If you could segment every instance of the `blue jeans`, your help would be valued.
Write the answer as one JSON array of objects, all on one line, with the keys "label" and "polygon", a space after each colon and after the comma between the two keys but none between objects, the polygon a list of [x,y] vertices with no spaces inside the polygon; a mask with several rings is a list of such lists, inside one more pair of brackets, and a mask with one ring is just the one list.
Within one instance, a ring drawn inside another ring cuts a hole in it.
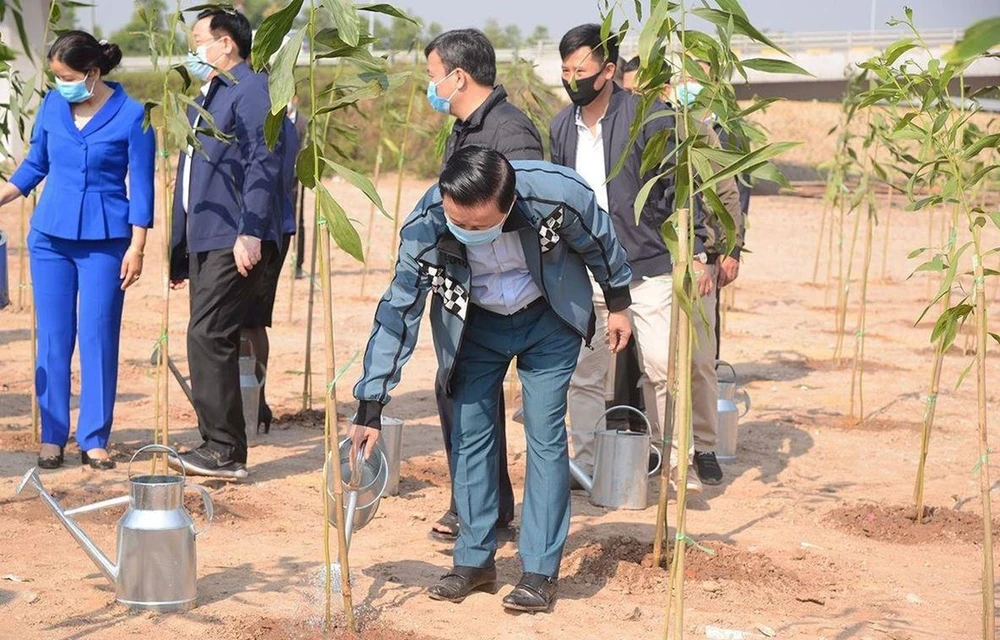
[{"label": "blue jeans", "polygon": [[527,444],[527,464],[519,546],[524,571],[557,577],[570,519],[570,499],[566,427],[567,391],[580,351],[581,337],[555,314],[544,300],[508,317],[472,306],[451,381],[454,416],[451,467],[460,531],[454,552],[455,566],[492,567],[497,546],[495,533],[498,511],[498,445],[496,437],[497,402],[504,377],[514,357],[523,389],[524,422]]},{"label": "blue jeans", "polygon": [[80,410],[75,437],[82,451],[106,447],[112,426],[118,371],[119,343],[124,296],[119,277],[122,260],[130,242],[128,238],[101,240],[66,240],[32,230],[27,237],[37,321],[38,348],[35,381],[41,420],[41,439],[43,443],[66,446],[70,429],[70,365],[76,341],[79,337],[81,375]]}]

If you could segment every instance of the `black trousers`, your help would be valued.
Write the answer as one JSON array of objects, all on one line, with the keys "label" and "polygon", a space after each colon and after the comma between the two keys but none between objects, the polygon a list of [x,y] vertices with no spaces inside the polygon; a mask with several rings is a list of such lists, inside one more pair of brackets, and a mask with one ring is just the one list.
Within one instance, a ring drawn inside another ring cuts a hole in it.
[{"label": "black trousers", "polygon": [[278,250],[274,242],[263,242],[261,261],[245,278],[237,270],[232,249],[223,249],[189,254],[190,316],[187,339],[188,357],[194,403],[200,434],[209,445],[238,462],[246,462],[247,452],[246,426],[244,421],[239,376],[240,331],[249,308],[258,299],[266,265]]},{"label": "black trousers", "polygon": [[[498,523],[504,525],[512,521],[514,517],[514,497],[508,469],[505,406],[504,396],[502,387],[498,399],[497,410],[498,414],[496,422],[497,426],[499,485],[499,504]],[[451,437],[454,421],[454,415],[453,406],[440,384],[436,383],[435,388],[436,398],[450,473],[452,452]],[[449,510],[454,513],[456,509],[454,493],[452,488]]]}]

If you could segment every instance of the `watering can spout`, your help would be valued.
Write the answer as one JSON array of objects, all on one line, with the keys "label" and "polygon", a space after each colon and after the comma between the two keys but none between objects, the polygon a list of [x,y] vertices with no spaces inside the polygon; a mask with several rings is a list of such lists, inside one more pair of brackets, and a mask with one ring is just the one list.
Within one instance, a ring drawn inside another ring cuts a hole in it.
[{"label": "watering can spout", "polygon": [[[55,499],[44,489],[35,467],[26,473],[18,487],[16,493],[20,494],[29,485],[37,490],[42,500],[49,508],[111,583],[116,585],[118,576],[118,567],[113,563],[106,556]],[[79,512],[91,509],[81,508],[72,512]],[[122,499],[115,499],[116,503]],[[125,496],[125,501],[129,500]]]},{"label": "watering can spout", "polygon": [[591,493],[593,490],[593,478],[585,473],[580,466],[572,459],[569,459],[569,465],[570,475],[582,486],[587,493]]}]

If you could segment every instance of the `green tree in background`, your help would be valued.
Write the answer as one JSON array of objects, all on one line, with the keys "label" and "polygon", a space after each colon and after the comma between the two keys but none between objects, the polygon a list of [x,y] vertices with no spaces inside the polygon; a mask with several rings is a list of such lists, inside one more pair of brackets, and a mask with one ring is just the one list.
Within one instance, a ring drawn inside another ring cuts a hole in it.
[{"label": "green tree in background", "polygon": [[53,32],[58,33],[70,30],[76,29],[79,25],[77,13],[77,7],[71,6],[59,6],[59,12],[58,19],[53,26]]},{"label": "green tree in background", "polygon": [[544,25],[537,25],[529,38],[527,39],[526,44],[533,45],[542,42],[548,42],[551,38],[548,27]]},{"label": "green tree in background", "polygon": [[150,41],[147,34],[149,24],[155,25],[161,32],[166,29],[166,22],[164,17],[167,7],[165,0],[136,0],[136,5],[131,18],[128,23],[110,36],[109,40],[120,47],[124,55],[145,55],[150,53]]},{"label": "green tree in background", "polygon": [[[416,48],[422,48],[430,38],[424,34],[422,22],[417,23],[392,17],[386,24],[376,19],[374,27],[375,48],[381,50],[407,51]],[[432,26],[436,27],[440,34],[441,26],[435,22]]]}]

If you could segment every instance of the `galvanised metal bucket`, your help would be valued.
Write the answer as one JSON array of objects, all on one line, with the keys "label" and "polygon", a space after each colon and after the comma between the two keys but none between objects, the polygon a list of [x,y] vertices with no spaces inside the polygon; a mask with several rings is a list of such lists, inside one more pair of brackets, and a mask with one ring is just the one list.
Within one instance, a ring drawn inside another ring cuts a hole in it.
[{"label": "galvanised metal bucket", "polygon": [[[723,361],[717,361],[716,369],[719,374],[719,385],[717,405],[718,421],[716,456],[721,461],[732,461],[736,459],[738,441],[739,419],[747,414],[751,406],[750,395],[744,390],[738,390],[735,370],[730,364]],[[730,375],[728,379],[724,379],[719,369],[728,369]],[[741,413],[736,405],[737,401],[743,401],[744,409]]]},{"label": "galvanised metal bucket", "polygon": [[401,447],[404,421],[394,418],[381,416],[381,435],[380,442],[384,446],[388,469],[388,478],[384,495],[395,496],[399,494],[399,488],[401,457]]}]

